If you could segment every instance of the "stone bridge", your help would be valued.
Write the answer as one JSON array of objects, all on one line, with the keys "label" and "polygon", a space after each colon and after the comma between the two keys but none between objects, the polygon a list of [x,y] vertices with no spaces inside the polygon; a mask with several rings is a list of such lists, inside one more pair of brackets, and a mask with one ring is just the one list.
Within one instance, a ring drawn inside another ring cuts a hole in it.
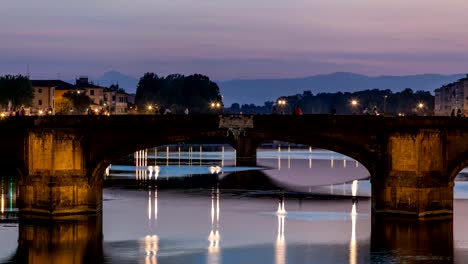
[{"label": "stone bridge", "polygon": [[57,217],[99,213],[102,207],[102,182],[105,168],[118,158],[142,149],[168,144],[194,141],[228,143],[236,149],[237,165],[256,165],[256,147],[264,141],[275,140],[303,144],[342,153],[362,163],[370,171],[372,187],[372,210],[374,214],[385,214],[404,215],[420,218],[446,215],[451,216],[453,211],[453,194],[454,178],[468,163],[468,120],[464,118],[430,117],[335,116],[327,115],[304,115],[300,116],[280,115],[234,116],[200,115],[187,115],[141,116],[129,115],[125,116],[84,116],[12,117],[0,120],[0,165],[3,170],[19,175],[19,190],[18,204],[21,215],[34,216]]}]

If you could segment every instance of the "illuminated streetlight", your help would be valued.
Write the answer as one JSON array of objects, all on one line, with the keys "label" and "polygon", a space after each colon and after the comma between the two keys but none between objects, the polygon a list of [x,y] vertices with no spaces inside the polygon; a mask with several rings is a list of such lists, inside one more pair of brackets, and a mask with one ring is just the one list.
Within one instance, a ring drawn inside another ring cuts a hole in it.
[{"label": "illuminated streetlight", "polygon": [[425,106],[424,105],[421,101],[420,104],[419,102],[417,107],[420,109],[421,109]]},{"label": "illuminated streetlight", "polygon": [[210,107],[215,113],[219,112],[222,107],[222,104],[219,102],[215,101],[210,103]]},{"label": "illuminated streetlight", "polygon": [[280,111],[280,114],[285,114],[285,110],[287,103],[288,102],[284,99],[282,98],[278,100],[277,103],[278,106]]},{"label": "illuminated streetlight", "polygon": [[351,110],[352,114],[356,114],[356,109],[359,103],[357,99],[351,99],[350,104],[351,106]]}]

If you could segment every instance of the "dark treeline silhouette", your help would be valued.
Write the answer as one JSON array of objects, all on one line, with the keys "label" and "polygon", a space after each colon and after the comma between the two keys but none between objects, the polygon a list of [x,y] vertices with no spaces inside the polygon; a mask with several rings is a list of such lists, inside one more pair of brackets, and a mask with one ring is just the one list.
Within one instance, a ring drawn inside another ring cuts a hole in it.
[{"label": "dark treeline silhouette", "polygon": [[11,104],[12,109],[17,109],[22,106],[26,107],[31,106],[34,97],[34,93],[33,88],[31,82],[27,76],[19,75],[14,76],[12,75],[6,75],[4,76],[0,76],[0,106],[6,108],[8,104]]},{"label": "dark treeline silhouette", "polygon": [[[220,94],[218,85],[212,81],[206,76],[197,74],[186,76],[179,74],[172,74],[165,77],[160,77],[153,73],[146,73],[139,81],[136,92],[135,103],[139,112],[146,112],[150,109],[162,109],[160,108],[170,109],[172,113],[183,113],[186,108],[190,109],[190,113],[209,113],[214,111],[218,112],[223,108],[222,99]],[[213,109],[209,106],[214,102],[219,103],[219,109]]]},{"label": "dark treeline silhouette", "polygon": [[374,109],[378,114],[396,115],[400,114],[409,115],[432,115],[434,108],[434,96],[427,91],[417,91],[407,88],[400,92],[393,93],[390,89],[382,90],[377,89],[360,91],[356,92],[319,93],[315,95],[308,91],[304,91],[303,94],[298,94],[291,96],[283,96],[277,99],[285,99],[286,105],[278,105],[272,102],[266,102],[264,106],[244,105],[234,104],[224,112],[233,113],[258,114],[268,114],[274,112],[279,113],[292,114],[295,106],[299,106],[304,114],[329,114],[332,110],[338,114],[366,114],[364,113],[374,114]]}]

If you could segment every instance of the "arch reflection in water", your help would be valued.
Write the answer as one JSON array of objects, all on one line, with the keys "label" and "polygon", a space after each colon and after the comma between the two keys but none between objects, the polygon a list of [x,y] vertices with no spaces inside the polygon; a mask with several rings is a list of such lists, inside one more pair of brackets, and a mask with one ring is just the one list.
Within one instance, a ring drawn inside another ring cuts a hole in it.
[{"label": "arch reflection in water", "polygon": [[285,209],[285,204],[284,197],[281,197],[278,204],[278,208],[276,213],[278,222],[277,236],[275,244],[275,263],[278,264],[282,264],[286,263],[286,253],[285,234],[284,236],[285,228],[285,217],[287,213]]},{"label": "arch reflection in water", "polygon": [[220,238],[221,240],[219,229],[220,212],[219,199],[219,188],[213,188],[211,196],[211,229],[208,238],[209,243],[208,250],[208,254],[207,263],[212,264],[216,264],[220,263],[219,251],[220,247]]}]

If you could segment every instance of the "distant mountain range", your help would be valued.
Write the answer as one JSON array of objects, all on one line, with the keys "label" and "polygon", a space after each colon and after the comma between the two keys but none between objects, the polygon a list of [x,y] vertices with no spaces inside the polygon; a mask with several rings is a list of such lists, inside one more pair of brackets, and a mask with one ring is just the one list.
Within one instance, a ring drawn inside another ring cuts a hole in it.
[{"label": "distant mountain range", "polygon": [[378,89],[382,90],[387,89],[397,92],[409,87],[414,91],[423,90],[432,92],[443,85],[453,82],[466,76],[465,74],[442,75],[440,74],[426,74],[402,76],[381,76],[373,77],[351,73],[343,72],[319,75],[301,78],[279,79],[234,80],[217,82],[223,96],[225,105],[228,106],[236,102],[241,104],[248,103],[252,103],[258,105],[263,105],[265,101],[273,101],[282,96],[301,94],[305,91],[310,91],[314,94],[321,93],[350,92],[371,89]]},{"label": "distant mountain range", "polygon": [[[410,88],[415,91],[419,90],[423,90],[432,92],[443,85],[453,82],[466,76],[465,74],[442,75],[440,74],[425,74],[402,76],[379,76],[375,77],[345,72],[338,72],[336,73],[310,76],[301,78],[263,79],[237,80],[217,81],[226,106],[230,106],[233,103],[262,105],[267,101],[273,101],[281,96],[301,94],[305,91],[310,91],[314,94],[321,93],[348,92],[352,92],[369,89],[389,89],[395,92],[401,91],[406,88]],[[110,71],[97,78],[93,79],[94,83],[103,86],[107,86],[117,83],[129,93],[135,93],[138,82],[138,78],[123,74],[117,71]]]}]

